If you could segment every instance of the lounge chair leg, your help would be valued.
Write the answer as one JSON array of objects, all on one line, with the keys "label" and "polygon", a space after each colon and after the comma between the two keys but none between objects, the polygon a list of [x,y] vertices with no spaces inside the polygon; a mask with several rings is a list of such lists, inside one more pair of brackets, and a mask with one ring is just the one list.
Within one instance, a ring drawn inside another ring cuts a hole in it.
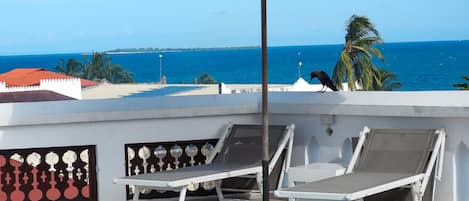
[{"label": "lounge chair leg", "polygon": [[263,174],[259,173],[256,175],[256,179],[257,181],[259,190],[261,195],[263,194],[263,188],[262,175]]},{"label": "lounge chair leg", "polygon": [[288,198],[288,201],[296,201],[296,198]]},{"label": "lounge chair leg", "polygon": [[294,187],[295,185],[295,184],[291,178],[288,178],[288,187]]},{"label": "lounge chair leg", "polygon": [[187,186],[184,186],[181,190],[180,192],[179,201],[185,201],[186,194],[187,190]]},{"label": "lounge chair leg", "polygon": [[415,183],[411,185],[412,199],[414,201],[420,201],[422,200],[422,196],[420,195],[420,191],[419,184],[417,183]]},{"label": "lounge chair leg", "polygon": [[134,186],[134,190],[133,201],[138,201],[140,192],[140,188],[139,190],[138,186]]},{"label": "lounge chair leg", "polygon": [[216,181],[215,186],[215,188],[217,195],[219,201],[223,201],[224,198],[223,193],[221,187],[221,181]]}]

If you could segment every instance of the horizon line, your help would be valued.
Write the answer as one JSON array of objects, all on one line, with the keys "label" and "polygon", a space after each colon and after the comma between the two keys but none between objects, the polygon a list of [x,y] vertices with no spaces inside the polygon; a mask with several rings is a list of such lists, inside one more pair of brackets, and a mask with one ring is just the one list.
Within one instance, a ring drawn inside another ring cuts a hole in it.
[{"label": "horizon line", "polygon": [[[29,56],[50,55],[54,55],[77,54],[83,55],[90,54],[94,52],[111,52],[111,54],[120,52],[112,52],[120,49],[141,49],[141,47],[134,47],[128,48],[117,48],[109,50],[99,51],[95,51],[93,50],[85,52],[75,51],[77,52],[61,52],[39,53],[20,53],[6,54],[0,55],[0,57],[7,56]],[[146,47],[147,48],[151,48],[163,50],[159,52],[164,52],[165,49],[169,51],[174,50],[182,50],[180,51],[197,49],[200,50],[223,49],[235,49],[239,48],[241,49],[260,48],[260,45],[245,45],[243,46],[224,46],[202,47],[176,47],[172,48],[164,47],[166,48]],[[397,41],[385,42],[382,44],[405,43],[415,43],[438,42],[462,42],[469,41],[469,39],[463,39],[459,40],[436,40],[428,41],[430,40],[414,41]],[[320,44],[311,44],[295,45],[296,44],[289,45],[276,45],[268,46],[269,48],[286,47],[293,47],[316,46],[330,46],[343,45],[343,43],[324,43]],[[158,51],[152,52],[128,52],[128,54],[141,53],[157,53]]]}]

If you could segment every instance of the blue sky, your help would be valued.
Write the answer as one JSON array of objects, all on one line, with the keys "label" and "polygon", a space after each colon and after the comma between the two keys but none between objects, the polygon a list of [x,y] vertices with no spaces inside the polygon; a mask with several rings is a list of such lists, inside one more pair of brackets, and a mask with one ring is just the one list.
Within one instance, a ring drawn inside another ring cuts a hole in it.
[{"label": "blue sky", "polygon": [[[119,48],[142,47],[212,47],[235,46],[252,46],[260,44],[260,0],[132,0],[12,0],[0,2],[0,55],[19,54],[58,53],[99,51]],[[469,40],[469,2],[462,0],[332,0],[325,1],[313,0],[268,0],[269,45],[274,46],[295,45],[334,44],[343,43],[345,21],[353,14],[367,15],[372,20],[380,31],[385,42],[413,41],[452,40]]]}]

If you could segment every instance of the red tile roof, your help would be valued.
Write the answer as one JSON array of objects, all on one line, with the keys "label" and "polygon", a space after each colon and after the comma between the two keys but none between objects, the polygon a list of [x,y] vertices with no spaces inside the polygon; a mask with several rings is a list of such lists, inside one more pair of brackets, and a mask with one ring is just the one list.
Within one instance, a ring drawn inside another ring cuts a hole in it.
[{"label": "red tile roof", "polygon": [[[40,84],[40,80],[49,79],[65,79],[76,78],[74,77],[48,71],[42,68],[17,68],[5,73],[0,74],[0,82],[5,82],[9,86],[31,86]],[[89,80],[84,79],[80,79],[81,81],[81,87],[97,86],[97,83]]]},{"label": "red tile roof", "polygon": [[32,91],[10,92],[4,92],[0,93],[0,103],[22,102],[33,102],[48,101],[69,100],[76,100],[76,99],[60,94],[51,91],[43,90],[39,90],[37,91]]}]

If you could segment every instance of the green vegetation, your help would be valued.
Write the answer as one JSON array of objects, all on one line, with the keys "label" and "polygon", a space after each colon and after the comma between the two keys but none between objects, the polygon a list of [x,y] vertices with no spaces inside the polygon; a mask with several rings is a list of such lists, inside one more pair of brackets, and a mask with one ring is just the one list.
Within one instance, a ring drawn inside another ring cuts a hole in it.
[{"label": "green vegetation", "polygon": [[99,81],[106,80],[112,83],[134,83],[133,74],[129,72],[123,68],[118,64],[113,64],[111,57],[107,56],[105,52],[93,52],[92,57],[84,56],[86,63],[84,64],[79,61],[74,59],[69,59],[65,64],[64,60],[60,60],[59,65],[55,67],[56,71],[63,74],[95,81]]},{"label": "green vegetation", "polygon": [[74,59],[70,59],[66,62],[62,59],[59,61],[59,65],[55,67],[55,70],[60,73],[71,76],[76,77],[80,77],[82,76],[83,68],[83,64],[79,61]]},{"label": "green vegetation", "polygon": [[373,90],[375,86],[381,86],[382,84],[379,78],[380,76],[379,71],[373,62],[373,58],[376,57],[383,61],[384,61],[384,57],[381,52],[375,45],[383,43],[378,31],[368,18],[364,16],[353,15],[349,20],[346,27],[345,43],[342,51],[334,69],[332,79],[334,83],[339,89],[343,89],[342,83],[345,77],[347,81],[349,90],[356,90],[357,88],[356,83],[364,90]]},{"label": "green vegetation", "polygon": [[[465,83],[459,83],[453,84],[453,87],[456,87],[460,89],[458,90],[469,90],[469,83],[467,82]],[[466,76],[463,76],[463,78],[465,81],[469,81],[469,77],[468,75],[464,75]]]},{"label": "green vegetation", "polygon": [[94,52],[91,58],[87,57],[84,59],[88,62],[84,65],[83,78],[93,80],[101,80],[105,79],[112,83],[131,83],[135,82],[133,79],[133,74],[124,69],[118,64],[113,64],[111,58],[104,53]]},{"label": "green vegetation", "polygon": [[207,73],[205,72],[200,74],[199,78],[194,78],[193,83],[194,84],[218,84],[216,83],[218,82]]},{"label": "green vegetation", "polygon": [[398,80],[397,75],[388,70],[384,68],[380,68],[379,71],[378,81],[375,81],[374,80],[372,89],[374,90],[381,91],[393,91],[393,89],[399,88],[402,86],[400,82]]}]

